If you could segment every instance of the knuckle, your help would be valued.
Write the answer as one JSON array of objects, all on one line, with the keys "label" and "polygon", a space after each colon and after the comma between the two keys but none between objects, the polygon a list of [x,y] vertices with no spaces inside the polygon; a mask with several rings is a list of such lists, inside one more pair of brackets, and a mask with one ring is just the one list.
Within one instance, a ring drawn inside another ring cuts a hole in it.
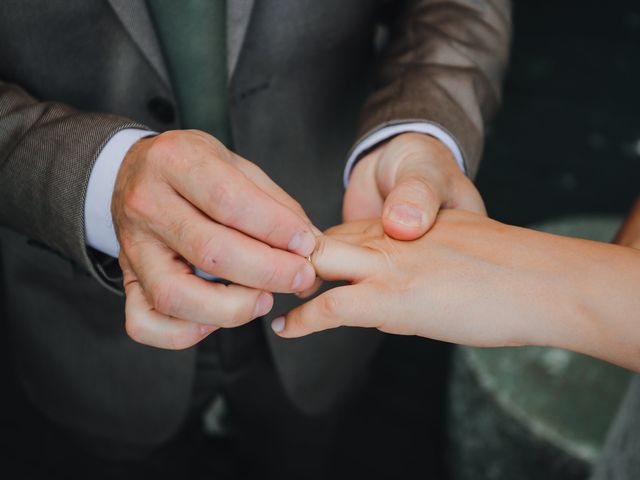
[{"label": "knuckle", "polygon": [[280,283],[281,272],[279,267],[276,263],[270,262],[263,267],[260,271],[258,278],[259,286],[264,289],[269,290],[274,290],[276,286]]},{"label": "knuckle", "polygon": [[333,292],[328,292],[319,297],[320,301],[319,309],[323,317],[328,318],[336,318],[341,310],[341,300],[338,295]]},{"label": "knuckle", "polygon": [[[125,228],[117,228],[118,240],[120,247],[120,252],[119,263],[125,277],[125,281],[130,278],[132,273],[133,273],[131,265],[135,263],[136,257],[135,247],[137,243],[135,237],[129,229]],[[124,254],[126,254],[127,258],[126,260],[122,259]],[[128,273],[129,277],[126,277]]]},{"label": "knuckle", "polygon": [[167,348],[171,350],[182,350],[187,348],[193,345],[197,341],[193,332],[193,329],[188,327],[187,325],[181,325],[181,327],[175,329],[168,335],[167,340]]},{"label": "knuckle", "polygon": [[245,174],[246,177],[251,180],[264,173],[261,168],[254,163],[238,155],[233,155],[229,157],[229,162]]},{"label": "knuckle", "polygon": [[182,170],[186,168],[192,168],[194,161],[193,156],[191,153],[193,149],[191,140],[192,134],[188,132],[180,131],[168,131],[157,136],[147,152],[147,162],[159,172]]},{"label": "knuckle", "polygon": [[230,328],[242,325],[250,320],[249,314],[247,312],[247,305],[237,302],[227,306],[223,309],[221,317],[218,323],[222,328]]},{"label": "knuckle", "polygon": [[287,206],[293,211],[304,218],[306,214],[301,204],[297,201],[289,197],[288,201]]},{"label": "knuckle", "polygon": [[279,239],[283,236],[282,233],[283,228],[281,224],[275,223],[269,223],[266,228],[266,230],[264,233],[263,240],[267,243],[271,245],[276,244]]},{"label": "knuckle", "polygon": [[436,186],[425,180],[412,179],[404,182],[398,192],[399,196],[405,200],[417,206],[422,209],[426,209],[429,212],[437,211],[441,204],[442,203],[441,196]]},{"label": "knuckle", "polygon": [[318,331],[322,322],[319,318],[317,304],[312,304],[307,308],[297,309],[291,314],[287,315],[286,322],[287,327],[290,331],[294,331],[298,334],[312,333]]},{"label": "knuckle", "polygon": [[236,190],[232,181],[222,181],[216,183],[210,194],[212,204],[216,206],[216,209],[219,213],[219,220],[225,223],[226,220],[233,218],[237,211],[236,198]]},{"label": "knuckle", "polygon": [[201,237],[194,240],[193,245],[194,259],[198,267],[205,271],[209,272],[211,269],[216,267],[221,256],[220,248],[217,243],[215,237]]},{"label": "knuckle", "polygon": [[166,228],[171,233],[175,240],[181,246],[187,238],[190,230],[190,223],[189,219],[182,217],[170,220]]},{"label": "knuckle", "polygon": [[177,156],[180,150],[181,140],[181,133],[177,131],[168,131],[162,133],[155,137],[153,142],[150,147],[147,154],[150,161],[162,161],[168,158],[172,158]]},{"label": "knuckle", "polygon": [[382,224],[378,222],[374,222],[366,225],[363,231],[363,234],[367,242],[376,239],[385,238],[384,230]]},{"label": "knuckle", "polygon": [[152,307],[159,312],[169,316],[175,316],[180,308],[180,297],[173,285],[168,282],[160,282],[155,285],[150,294]]},{"label": "knuckle", "polygon": [[152,211],[154,204],[151,198],[146,194],[145,189],[141,186],[136,186],[129,189],[124,193],[123,202],[123,212],[126,218],[135,219],[145,217]]},{"label": "knuckle", "polygon": [[406,180],[403,184],[403,188],[405,192],[411,195],[419,198],[423,198],[427,199],[431,197],[435,196],[435,192],[431,185],[431,183],[427,180],[414,178]]},{"label": "knuckle", "polygon": [[138,315],[127,312],[125,315],[125,331],[128,336],[133,340],[138,343],[144,343],[143,340],[145,337],[144,330],[143,326],[138,317]]},{"label": "knuckle", "polygon": [[325,235],[322,235],[318,237],[317,236],[315,248],[311,254],[311,261],[315,269],[317,267],[323,268],[325,265],[325,260],[326,252],[328,248],[327,244],[331,241],[329,236]]}]

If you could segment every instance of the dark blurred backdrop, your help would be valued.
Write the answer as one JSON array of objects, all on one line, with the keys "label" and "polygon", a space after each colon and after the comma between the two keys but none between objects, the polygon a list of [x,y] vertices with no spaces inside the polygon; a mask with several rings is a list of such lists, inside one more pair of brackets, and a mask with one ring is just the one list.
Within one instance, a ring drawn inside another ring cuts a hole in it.
[{"label": "dark blurred backdrop", "polygon": [[[505,87],[504,106],[489,130],[483,163],[477,181],[491,216],[505,222],[524,225],[564,214],[624,212],[640,187],[640,1],[518,0],[515,5],[515,27],[512,60]],[[389,338],[374,366],[371,378],[364,393],[352,402],[344,416],[340,438],[336,442],[337,478],[394,479],[403,478],[447,478],[444,466],[444,423],[450,346],[421,339],[397,337]],[[0,450],[19,462],[37,461],[38,452],[28,450],[34,425],[23,429],[24,416],[32,413],[23,408],[24,399],[17,393],[9,373],[6,336],[2,336],[3,350],[1,377],[6,387],[0,406]]]},{"label": "dark blurred backdrop", "polygon": [[516,0],[514,41],[511,64],[505,85],[504,106],[490,129],[483,162],[477,181],[491,216],[507,222],[523,225],[553,216],[581,212],[623,212],[640,189],[640,2],[633,0],[589,1],[569,0],[548,1]]}]

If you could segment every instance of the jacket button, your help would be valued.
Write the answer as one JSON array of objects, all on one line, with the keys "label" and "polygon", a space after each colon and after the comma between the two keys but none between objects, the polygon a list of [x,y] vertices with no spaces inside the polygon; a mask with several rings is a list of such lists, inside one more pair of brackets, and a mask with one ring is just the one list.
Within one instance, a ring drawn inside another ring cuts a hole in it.
[{"label": "jacket button", "polygon": [[175,119],[175,111],[174,107],[171,102],[167,99],[162,97],[153,97],[148,101],[147,106],[148,109],[155,119],[162,123],[168,124],[173,122]]}]

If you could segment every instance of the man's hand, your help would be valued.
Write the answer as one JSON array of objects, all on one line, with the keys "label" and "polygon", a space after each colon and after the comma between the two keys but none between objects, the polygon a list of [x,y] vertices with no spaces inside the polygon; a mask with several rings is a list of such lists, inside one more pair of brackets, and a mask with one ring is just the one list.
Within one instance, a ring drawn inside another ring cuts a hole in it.
[{"label": "man's hand", "polygon": [[[129,335],[138,342],[164,348],[179,349],[192,346],[217,328],[241,325],[268,312],[273,306],[272,292],[299,292],[309,288],[315,280],[315,271],[305,257],[313,251],[316,242],[312,226],[299,205],[253,164],[229,151],[213,137],[198,131],[173,131],[139,141],[131,148],[120,167],[112,200],[112,216],[121,248],[119,259],[123,271],[126,296],[126,328]],[[234,282],[230,285],[208,282],[194,275],[192,267]]]},{"label": "man's hand", "polygon": [[473,184],[461,171],[449,149],[437,139],[421,133],[405,133],[395,137],[363,157],[355,166],[344,198],[343,217],[346,222],[381,217],[385,233],[398,240],[413,240],[420,237],[431,228],[440,208],[456,208],[486,215],[482,199]]}]

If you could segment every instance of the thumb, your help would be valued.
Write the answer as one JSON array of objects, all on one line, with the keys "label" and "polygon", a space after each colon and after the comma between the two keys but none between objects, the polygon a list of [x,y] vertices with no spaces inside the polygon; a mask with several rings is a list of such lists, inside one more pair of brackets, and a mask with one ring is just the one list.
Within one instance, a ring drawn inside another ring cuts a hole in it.
[{"label": "thumb", "polygon": [[382,218],[383,226],[386,234],[398,240],[415,240],[425,234],[432,226],[442,203],[438,193],[426,179],[413,175],[414,176],[399,177],[399,180],[387,196],[384,203]]}]

